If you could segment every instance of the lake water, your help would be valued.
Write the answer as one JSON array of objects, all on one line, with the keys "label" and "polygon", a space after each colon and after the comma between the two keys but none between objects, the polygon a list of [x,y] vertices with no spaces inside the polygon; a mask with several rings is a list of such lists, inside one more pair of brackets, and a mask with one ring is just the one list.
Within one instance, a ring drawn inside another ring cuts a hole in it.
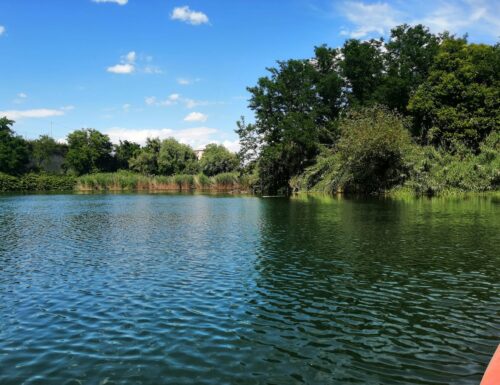
[{"label": "lake water", "polygon": [[500,200],[490,197],[450,200],[349,200],[315,197],[280,199],[191,195],[66,195],[0,196],[0,385],[41,384],[53,385],[156,384],[477,384],[500,339]]}]

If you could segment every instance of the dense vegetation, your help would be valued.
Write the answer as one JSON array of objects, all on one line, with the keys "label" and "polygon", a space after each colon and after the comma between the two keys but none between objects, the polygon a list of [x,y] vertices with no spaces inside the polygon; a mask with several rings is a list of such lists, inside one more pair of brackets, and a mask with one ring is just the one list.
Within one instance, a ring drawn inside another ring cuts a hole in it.
[{"label": "dense vegetation", "polygon": [[248,107],[255,112],[255,123],[247,124],[243,119],[237,124],[241,145],[240,158],[246,171],[256,176],[261,189],[272,193],[309,190],[332,192],[376,193],[405,190],[420,194],[437,194],[448,190],[469,191],[485,191],[498,189],[500,182],[500,45],[470,44],[465,37],[459,38],[446,33],[435,35],[422,25],[413,26],[403,25],[393,29],[389,40],[347,40],[341,48],[316,47],[314,59],[279,61],[277,68],[268,69],[270,74],[259,79],[256,86],[248,88],[251,95]]},{"label": "dense vegetation", "polygon": [[77,185],[83,188],[105,189],[178,186],[182,188],[221,185],[248,186],[266,193],[289,193],[293,191],[347,192],[368,194],[401,191],[432,195],[449,191],[478,192],[496,190],[500,185],[500,45],[472,44],[464,37],[430,33],[427,27],[402,25],[394,28],[388,41],[373,39],[369,41],[349,39],[339,48],[316,46],[313,59],[281,61],[248,90],[250,94],[249,107],[255,114],[255,122],[248,124],[243,118],[236,124],[242,150],[237,155],[216,144],[209,144],[200,160],[192,148],[173,139],[149,138],[144,146],[127,141],[112,145],[108,136],[93,129],[80,129],[69,134],[65,145],[47,136],[27,141],[12,131],[14,122],[6,118],[0,118],[0,190],[62,190]]},{"label": "dense vegetation", "polygon": [[192,188],[207,189],[239,189],[248,187],[247,178],[236,173],[239,165],[238,157],[223,146],[214,144],[207,145],[203,157],[199,160],[190,146],[180,143],[173,138],[162,140],[150,137],[144,147],[125,140],[114,146],[108,136],[94,129],[83,129],[74,131],[67,136],[67,144],[62,144],[45,135],[35,140],[26,140],[16,135],[12,129],[14,122],[4,117],[0,121],[0,191],[70,191],[76,187],[82,190],[94,189],[103,190],[132,189],[188,189]]}]

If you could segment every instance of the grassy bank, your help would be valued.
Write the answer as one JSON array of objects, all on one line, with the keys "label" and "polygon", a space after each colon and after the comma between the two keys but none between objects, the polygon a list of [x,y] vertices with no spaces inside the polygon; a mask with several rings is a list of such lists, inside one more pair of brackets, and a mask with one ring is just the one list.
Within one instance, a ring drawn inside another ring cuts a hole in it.
[{"label": "grassy bank", "polygon": [[115,173],[100,173],[84,175],[77,178],[76,191],[185,191],[198,190],[202,191],[241,192],[248,191],[249,187],[248,183],[245,178],[236,173],[225,173],[216,175],[212,177],[208,177],[202,174],[196,175],[152,176],[148,176],[131,172],[120,171]]}]

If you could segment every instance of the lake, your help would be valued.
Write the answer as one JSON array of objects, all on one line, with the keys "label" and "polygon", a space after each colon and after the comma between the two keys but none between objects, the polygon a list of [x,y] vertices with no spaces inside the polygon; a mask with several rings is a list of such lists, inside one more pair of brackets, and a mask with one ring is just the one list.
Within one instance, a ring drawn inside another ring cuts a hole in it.
[{"label": "lake", "polygon": [[136,384],[478,384],[488,362],[500,340],[500,198],[478,197],[461,199],[363,200],[300,196],[293,199],[194,195],[105,194],[101,195],[0,195],[0,384],[95,385]]}]

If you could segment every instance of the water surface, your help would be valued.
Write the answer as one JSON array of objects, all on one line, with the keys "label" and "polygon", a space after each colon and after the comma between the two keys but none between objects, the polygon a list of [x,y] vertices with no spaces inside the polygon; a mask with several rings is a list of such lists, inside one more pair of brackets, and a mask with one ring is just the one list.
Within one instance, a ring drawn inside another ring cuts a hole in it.
[{"label": "water surface", "polygon": [[329,198],[264,199],[248,197],[131,194],[127,195],[76,195],[0,196],[0,385],[39,384],[287,384],[477,384],[500,338],[500,202],[490,197],[450,200],[345,200]]}]

